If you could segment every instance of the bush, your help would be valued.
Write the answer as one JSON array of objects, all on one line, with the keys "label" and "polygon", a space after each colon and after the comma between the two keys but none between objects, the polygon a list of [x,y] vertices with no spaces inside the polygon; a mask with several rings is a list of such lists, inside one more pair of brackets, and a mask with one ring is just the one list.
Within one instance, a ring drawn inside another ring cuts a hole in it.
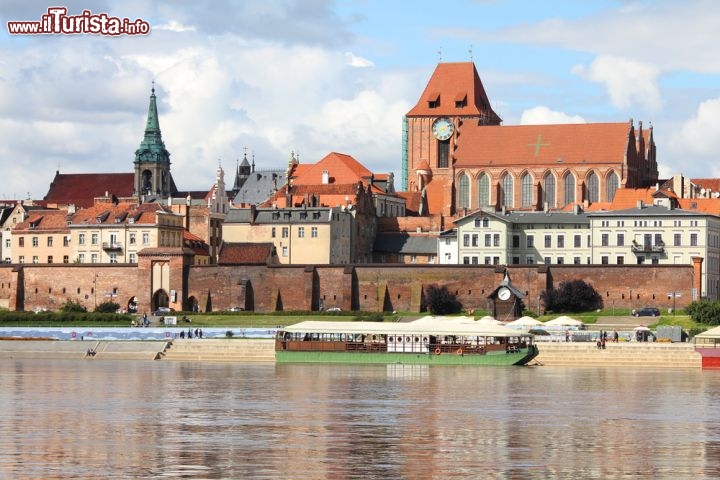
[{"label": "bush", "polygon": [[105,301],[97,306],[95,309],[95,312],[102,313],[116,313],[120,308],[120,304],[110,301]]},{"label": "bush", "polygon": [[691,317],[694,322],[709,325],[720,325],[720,302],[716,301],[701,301],[697,302],[693,302],[685,308],[686,313]]},{"label": "bush", "polygon": [[559,283],[559,288],[541,292],[541,298],[545,305],[546,310],[550,310],[554,312],[580,312],[597,310],[602,308],[603,304],[601,295],[589,284],[582,280],[574,280]]},{"label": "bush", "polygon": [[66,313],[76,312],[77,313],[83,312],[87,312],[87,308],[78,302],[71,300],[67,300],[66,303],[61,306],[60,311]]},{"label": "bush", "polygon": [[448,291],[447,287],[445,286],[440,287],[430,286],[427,291],[425,301],[425,306],[428,311],[433,314],[446,314],[457,313],[462,310],[462,304],[457,299],[455,295]]}]

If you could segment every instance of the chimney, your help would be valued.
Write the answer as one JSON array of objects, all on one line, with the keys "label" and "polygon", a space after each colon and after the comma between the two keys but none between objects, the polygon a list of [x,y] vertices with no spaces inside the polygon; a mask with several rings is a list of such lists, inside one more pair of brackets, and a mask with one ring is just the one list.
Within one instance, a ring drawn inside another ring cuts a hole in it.
[{"label": "chimney", "polygon": [[638,200],[636,206],[637,209],[642,209],[644,208],[644,204],[643,200]]},{"label": "chimney", "polygon": [[321,183],[325,185],[328,184],[329,184],[329,171],[327,170],[323,170],[322,175],[322,179]]}]

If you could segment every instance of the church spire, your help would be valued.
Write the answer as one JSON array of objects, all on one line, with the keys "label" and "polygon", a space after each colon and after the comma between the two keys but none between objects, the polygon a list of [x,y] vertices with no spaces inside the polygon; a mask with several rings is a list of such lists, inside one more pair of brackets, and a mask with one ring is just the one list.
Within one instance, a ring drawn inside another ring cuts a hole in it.
[{"label": "church spire", "polygon": [[161,136],[154,84],[153,80],[148,111],[146,126],[143,138],[135,154],[135,186],[134,191],[137,196],[148,195],[158,195],[164,197],[171,195],[175,189],[170,173],[170,155],[165,146]]},{"label": "church spire", "polygon": [[143,140],[138,151],[150,151],[153,155],[153,160],[161,162],[164,160],[162,153],[166,149],[161,136],[154,84],[153,81],[148,111],[146,126]]}]

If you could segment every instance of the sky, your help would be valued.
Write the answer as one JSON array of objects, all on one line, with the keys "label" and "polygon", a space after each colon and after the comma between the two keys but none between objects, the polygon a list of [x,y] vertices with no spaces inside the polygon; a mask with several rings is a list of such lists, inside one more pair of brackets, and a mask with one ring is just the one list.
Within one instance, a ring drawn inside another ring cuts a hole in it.
[{"label": "sky", "polygon": [[[220,165],[230,188],[238,160],[254,158],[257,169],[284,169],[293,151],[302,163],[315,163],[330,152],[348,153],[375,173],[394,172],[396,189],[400,189],[402,117],[415,105],[438,62],[474,61],[492,105],[505,125],[642,121],[644,127],[653,125],[661,179],[680,173],[692,178],[720,177],[720,43],[718,39],[720,4],[715,0],[604,0],[539,2],[534,0],[397,0],[244,0],[74,0],[46,3],[35,0],[0,0],[0,161],[2,165],[0,200],[43,199],[56,172],[71,173],[133,172],[134,153],[143,138],[150,92],[154,82],[163,139],[171,155],[173,179],[180,190],[206,190],[212,185]],[[149,23],[148,35],[10,35],[7,21],[40,21],[49,7],[64,6],[72,16],[84,11]]]}]

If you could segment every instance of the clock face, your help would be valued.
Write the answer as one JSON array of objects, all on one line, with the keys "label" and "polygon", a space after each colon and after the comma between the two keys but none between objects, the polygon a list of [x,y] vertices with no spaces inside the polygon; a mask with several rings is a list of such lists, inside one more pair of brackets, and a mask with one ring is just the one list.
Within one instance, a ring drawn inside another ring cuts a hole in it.
[{"label": "clock face", "polygon": [[509,299],[511,294],[510,290],[506,287],[502,287],[498,292],[498,298],[501,300],[505,301]]},{"label": "clock face", "polygon": [[449,118],[444,117],[436,119],[432,127],[433,134],[435,138],[442,141],[447,140],[451,137],[454,131],[454,126],[452,122]]}]

